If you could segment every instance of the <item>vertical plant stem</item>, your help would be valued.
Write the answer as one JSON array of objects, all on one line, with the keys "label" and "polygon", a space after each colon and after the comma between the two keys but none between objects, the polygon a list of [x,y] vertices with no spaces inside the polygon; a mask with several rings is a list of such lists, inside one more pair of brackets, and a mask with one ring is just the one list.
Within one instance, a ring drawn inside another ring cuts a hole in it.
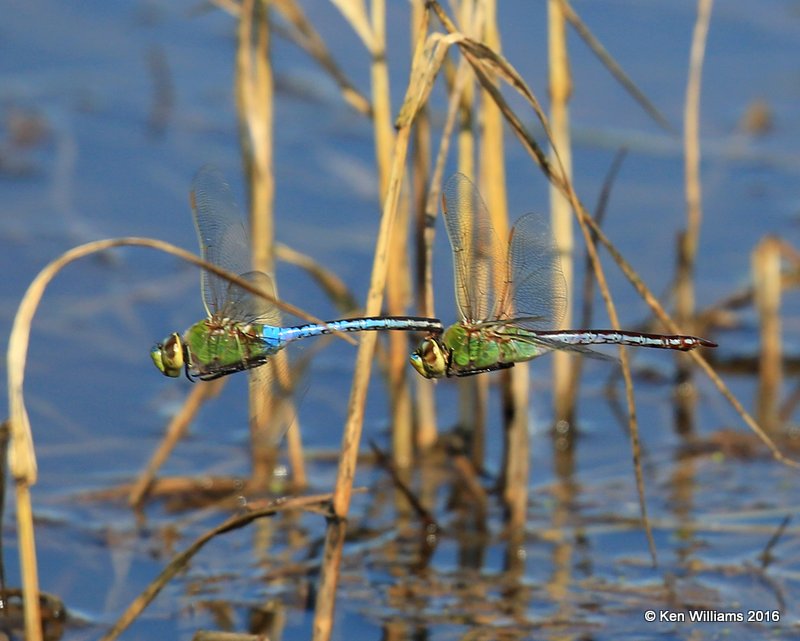
[{"label": "vertical plant stem", "polygon": [[504,398],[506,442],[505,461],[503,477],[504,481],[503,496],[507,518],[506,526],[511,534],[524,532],[526,522],[530,465],[530,449],[528,425],[528,391],[530,380],[530,369],[526,363],[524,367],[515,367],[504,372]]},{"label": "vertical plant stem", "polygon": [[[313,637],[314,641],[327,641],[331,636],[341,554],[355,473],[363,423],[364,409],[377,336],[377,332],[366,332],[361,340],[356,358],[355,373],[348,406],[348,415],[342,441],[339,466],[333,500],[333,516],[329,521],[326,535],[315,616]],[[392,162],[374,256],[371,283],[365,307],[365,316],[377,315],[380,311],[387,275],[390,238],[395,224],[410,137],[411,121],[398,129],[392,156]]]},{"label": "vertical plant stem", "polygon": [[[274,273],[274,232],[273,209],[275,187],[273,169],[273,80],[270,59],[270,24],[269,3],[261,0],[244,0],[240,14],[236,68],[236,89],[242,159],[250,197],[250,217],[252,269],[269,274]],[[294,410],[280,413],[279,409],[290,401],[272,402],[271,393],[283,399],[288,398],[291,385],[288,375],[289,367],[286,355],[281,352],[267,366],[272,371],[249,375],[249,404],[252,462],[252,481],[257,484],[267,484],[271,476],[277,454],[272,430],[281,431],[279,427],[270,427],[270,421],[278,421],[295,414]],[[298,428],[288,441],[296,481],[301,484],[305,479]]]},{"label": "vertical plant stem", "polygon": [[[422,294],[420,298],[423,304],[420,309],[423,316],[434,315],[434,302],[432,262],[436,222],[439,209],[439,188],[443,181],[445,163],[449,153],[451,137],[461,110],[464,91],[470,82],[470,73],[467,62],[462,59],[458,67],[449,98],[447,116],[443,127],[432,178],[430,182],[431,188],[427,196],[425,205],[423,249],[424,255],[424,273],[421,279]],[[418,427],[417,444],[421,449],[426,449],[434,445],[438,437],[434,415],[431,422],[424,421],[424,416],[420,413]],[[418,389],[433,397],[434,384],[418,376]]]},{"label": "vertical plant stem", "polygon": [[[476,376],[458,380],[459,396],[459,424],[469,436],[469,448],[471,462],[476,469],[482,469],[484,464],[486,416],[486,408],[488,396],[488,377]],[[464,86],[460,112],[460,127],[457,138],[458,164],[459,171],[467,176],[476,177],[475,158],[476,149],[475,132],[476,121],[481,120],[474,110],[475,100],[475,87],[471,76]],[[459,7],[459,14],[462,30],[466,33],[475,33],[477,26],[471,2],[462,2]]]},{"label": "vertical plant stem", "polygon": [[[695,305],[694,276],[702,212],[702,193],[700,173],[701,157],[699,131],[701,84],[703,63],[713,0],[698,0],[697,18],[695,24],[691,47],[684,114],[685,195],[687,211],[687,227],[679,236],[675,296],[677,322],[683,330],[693,333]],[[676,398],[676,424],[680,433],[693,432],[693,410],[696,397],[690,388],[692,361],[684,355],[676,355],[677,370],[676,387],[679,392]]]},{"label": "vertical plant stem", "polygon": [[781,252],[780,241],[773,237],[767,237],[760,242],[753,253],[752,259],[753,285],[759,318],[760,342],[759,369],[759,381],[757,401],[757,414],[759,422],[768,433],[775,434],[780,424],[779,411],[779,404],[782,379],[782,359],[780,314],[781,292]]},{"label": "vertical plant stem", "polygon": [[[527,410],[529,401],[528,394],[529,369],[527,364],[520,364],[506,372],[500,378],[503,389],[506,442],[504,454],[504,482],[503,495],[508,517],[508,525],[513,531],[524,527],[527,504],[529,463]],[[500,245],[493,249],[497,255],[504,255],[510,226],[508,219],[502,117],[498,106],[486,92],[481,91],[482,128],[481,161],[480,165],[482,190],[496,234],[495,241]],[[484,0],[484,43],[497,53],[501,54],[501,42],[496,20],[496,0]],[[497,270],[494,275],[496,291],[502,291],[508,275]]]},{"label": "vertical plant stem", "polygon": [[[426,210],[427,188],[430,180],[431,128],[428,110],[423,106],[420,110],[412,135],[412,185],[415,238],[416,275],[415,282],[416,306],[420,316],[429,317],[434,316],[432,261],[435,217],[429,217]],[[415,398],[413,411],[416,430],[415,446],[423,451],[435,445],[437,431],[434,386],[422,377],[414,377]],[[424,43],[428,30],[429,14],[424,5],[424,0],[411,0],[411,28],[412,46],[417,50],[420,43]]]},{"label": "vertical plant stem", "polygon": [[[384,203],[391,162],[391,151],[394,139],[392,123],[390,87],[386,50],[385,0],[372,0],[370,13],[372,42],[371,65],[375,151],[379,176],[380,198]],[[392,452],[395,465],[400,469],[407,468],[413,460],[413,430],[410,389],[406,373],[408,347],[407,336],[399,332],[391,332],[388,337],[389,349],[387,372],[391,402],[393,447]],[[407,248],[408,208],[406,203],[400,208],[399,217],[390,239],[389,258],[390,266],[386,292],[388,312],[393,315],[401,315],[406,311],[408,299],[409,267],[407,260]]]},{"label": "vertical plant stem", "polygon": [[219,267],[209,265],[186,251],[161,241],[138,238],[122,238],[91,242],[74,248],[63,254],[43,268],[29,286],[16,313],[9,338],[6,366],[8,374],[9,425],[11,436],[9,455],[9,468],[15,484],[16,500],[16,516],[19,545],[19,558],[24,606],[25,638],[30,641],[40,641],[42,637],[38,574],[30,488],[37,480],[37,467],[31,427],[24,401],[24,386],[25,368],[32,320],[45,289],[54,276],[65,266],[81,257],[119,246],[148,246],[168,252],[190,262],[219,271]]},{"label": "vertical plant stem", "polygon": [[685,184],[687,209],[687,228],[681,247],[681,265],[683,278],[678,280],[678,286],[676,292],[677,318],[680,326],[688,329],[694,312],[694,290],[692,281],[702,215],[702,190],[700,176],[700,164],[701,160],[699,130],[701,85],[703,64],[708,31],[713,0],[698,0],[698,12],[691,47],[684,116]]},{"label": "vertical plant stem", "polygon": [[[549,88],[551,100],[550,119],[552,135],[551,161],[555,167],[560,163],[563,179],[572,182],[571,146],[568,105],[572,90],[572,86],[566,42],[566,26],[563,7],[559,0],[548,0],[548,46]],[[561,266],[569,291],[573,282],[573,253],[574,245],[571,214],[569,201],[555,185],[551,183],[550,189],[553,236],[561,258]],[[555,418],[557,422],[564,421],[571,424],[574,416],[573,356],[565,351],[555,351],[553,363],[553,387]],[[560,328],[570,327],[572,318],[572,299],[568,296],[566,309]]]},{"label": "vertical plant stem", "polygon": [[38,574],[35,540],[35,535],[30,494],[30,486],[25,479],[15,479],[15,485],[19,551],[23,581],[23,587],[22,591],[24,603],[25,639],[33,641],[42,641],[42,628]]}]

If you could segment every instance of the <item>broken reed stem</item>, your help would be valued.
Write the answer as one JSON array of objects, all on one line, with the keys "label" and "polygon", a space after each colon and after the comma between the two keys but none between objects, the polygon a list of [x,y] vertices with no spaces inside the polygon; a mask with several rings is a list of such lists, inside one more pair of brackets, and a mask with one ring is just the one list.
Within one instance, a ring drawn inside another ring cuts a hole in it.
[{"label": "broken reed stem", "polygon": [[[563,190],[578,218],[596,277],[612,326],[619,327],[619,321],[607,282],[587,225],[593,222],[588,216],[563,169],[553,138],[549,122],[539,103],[524,81],[510,65],[496,53],[476,44],[460,39],[459,47],[470,62],[483,87],[487,89],[518,136],[548,179]],[[555,157],[555,163],[551,164],[537,143],[527,132],[517,116],[510,108],[501,94],[487,78],[484,66],[486,58],[493,60],[497,66],[503,70],[505,78],[528,99],[543,127]],[[642,517],[650,549],[654,562],[656,557],[654,541],[647,516],[643,477],[641,469],[637,422],[632,379],[626,350],[620,345],[620,357],[625,386],[629,420],[629,430]],[[557,167],[559,172],[553,173],[553,167]]]},{"label": "broken reed stem", "polygon": [[118,638],[157,596],[167,583],[188,565],[191,560],[205,545],[218,536],[244,527],[258,519],[272,516],[283,511],[299,509],[310,510],[315,507],[324,508],[329,506],[330,494],[317,495],[274,500],[264,507],[252,509],[245,513],[232,516],[219,525],[205,532],[196,539],[182,552],[176,555],[158,576],[145,589],[139,596],[135,598],[106,634],[102,636],[101,641],[112,641]]},{"label": "broken reed stem", "polygon": [[[557,183],[568,195],[579,221],[597,234],[597,238],[609,253],[640,296],[653,311],[669,332],[679,334],[681,330],[664,310],[659,301],[643,283],[636,272],[612,244],[591,218],[577,196],[553,169],[546,156],[534,139],[530,136],[517,115],[510,108],[500,92],[493,88],[490,83],[484,83],[485,87],[500,106],[503,114],[526,151],[528,151],[548,179]],[[689,353],[751,430],[756,433],[770,450],[775,459],[794,467],[800,467],[800,463],[783,455],[775,444],[742,405],[699,352],[695,350]],[[471,42],[461,35],[453,32],[454,28],[436,0],[428,0],[431,7],[450,33],[446,42],[456,42],[483,83],[485,75],[482,70],[483,59],[492,59],[491,52],[477,43]],[[548,121],[535,97],[525,83],[506,61],[495,56],[495,63],[502,65],[504,79],[528,100],[541,123],[547,136],[551,138]],[[602,272],[598,272],[598,280],[607,308],[610,304],[605,279],[599,279]],[[617,316],[609,311],[609,316],[612,323]],[[593,258],[593,267],[603,269]],[[621,365],[626,366],[628,360],[624,357]]]},{"label": "broken reed stem", "polygon": [[[221,379],[194,387],[167,427],[164,438],[143,472],[131,489],[128,498],[128,504],[135,508],[140,507],[149,495],[155,476],[191,423],[204,402],[218,394],[226,379]],[[298,266],[310,274],[343,313],[353,311],[357,306],[352,296],[339,278],[307,256],[277,242],[275,246],[276,257],[284,261]],[[286,440],[287,456],[294,475],[294,485],[301,488],[307,485],[299,426],[295,420],[287,433]],[[289,370],[281,370],[281,374],[286,374]]]},{"label": "broken reed stem", "polygon": [[[556,165],[560,164],[563,180],[572,182],[571,142],[568,103],[572,93],[572,84],[566,40],[566,28],[563,3],[559,0],[548,0],[548,57],[550,105],[550,122],[552,130],[551,151],[551,162]],[[552,230],[568,292],[572,291],[574,269],[573,264],[574,245],[571,208],[568,200],[552,182],[550,190]],[[576,388],[574,384],[576,358],[567,351],[556,351],[553,355],[553,396],[555,421],[573,423]],[[558,328],[572,328],[572,296],[568,294],[564,316]]]},{"label": "broken reed stem", "polygon": [[781,249],[779,240],[768,236],[758,244],[752,255],[752,276],[759,321],[760,344],[759,363],[759,383],[756,404],[759,423],[774,436],[780,427],[780,415],[779,406],[782,381],[782,352],[780,311],[781,299]]},{"label": "broken reed stem", "polygon": [[10,334],[7,361],[11,442],[9,454],[9,467],[14,480],[17,500],[16,511],[25,614],[26,640],[41,640],[41,622],[38,580],[30,490],[37,478],[37,468],[31,428],[24,401],[24,376],[32,321],[46,287],[59,271],[72,262],[87,256],[121,246],[136,246],[152,248],[172,255],[203,268],[282,308],[296,309],[269,296],[247,281],[197,257],[185,250],[166,242],[149,238],[126,237],[89,242],[69,250],[43,268],[29,286],[18,308]]}]

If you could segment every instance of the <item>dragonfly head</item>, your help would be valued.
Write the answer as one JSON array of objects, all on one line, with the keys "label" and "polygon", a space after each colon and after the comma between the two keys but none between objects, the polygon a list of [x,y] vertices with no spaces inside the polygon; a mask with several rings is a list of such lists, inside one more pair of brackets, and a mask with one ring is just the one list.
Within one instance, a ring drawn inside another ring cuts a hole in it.
[{"label": "dragonfly head", "polygon": [[422,341],[417,348],[411,355],[409,360],[414,369],[425,378],[441,378],[447,376],[448,366],[448,359],[446,349],[437,337],[429,336]]},{"label": "dragonfly head", "polygon": [[183,369],[185,364],[185,350],[183,342],[178,333],[173,333],[162,343],[158,343],[152,348],[150,353],[153,361],[157,368],[165,375],[171,377],[178,377]]}]

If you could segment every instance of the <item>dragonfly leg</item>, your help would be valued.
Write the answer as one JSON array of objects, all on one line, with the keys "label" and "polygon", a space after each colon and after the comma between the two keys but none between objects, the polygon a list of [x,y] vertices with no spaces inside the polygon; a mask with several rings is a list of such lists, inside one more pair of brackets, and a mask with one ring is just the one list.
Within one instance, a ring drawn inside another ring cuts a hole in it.
[{"label": "dragonfly leg", "polygon": [[190,364],[191,360],[189,350],[185,343],[183,343],[182,346],[184,362],[184,369],[186,378],[193,383],[196,382],[190,373]]},{"label": "dragonfly leg", "polygon": [[508,363],[500,363],[484,368],[465,371],[456,371],[449,374],[449,376],[464,377],[484,373],[503,370],[513,367],[515,363],[512,362]]}]

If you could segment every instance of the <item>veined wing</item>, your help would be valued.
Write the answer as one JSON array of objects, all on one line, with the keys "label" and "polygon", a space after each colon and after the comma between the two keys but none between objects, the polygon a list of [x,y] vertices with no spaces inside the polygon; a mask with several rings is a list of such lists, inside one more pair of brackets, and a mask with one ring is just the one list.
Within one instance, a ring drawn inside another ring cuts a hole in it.
[{"label": "veined wing", "polygon": [[[202,253],[204,259],[238,275],[248,272],[251,268],[249,238],[242,214],[236,204],[229,186],[216,168],[206,165],[199,170],[192,181],[191,202],[194,220]],[[209,316],[222,311],[231,295],[238,295],[239,300],[250,293],[238,288],[229,290],[229,283],[220,277],[204,270],[201,275],[201,289],[204,305]]]},{"label": "veined wing", "polygon": [[[267,325],[281,326],[281,316],[280,311],[274,303],[251,293],[235,284],[226,282],[226,293],[223,304],[220,310],[226,317],[244,322],[256,322]],[[272,277],[260,271],[250,271],[240,275],[244,279],[272,298],[277,296],[274,283]]]},{"label": "veined wing", "polygon": [[536,330],[556,328],[562,319],[565,311],[567,300],[566,284],[560,264],[560,259],[552,234],[548,218],[539,213],[529,213],[520,218],[510,230],[506,286],[499,296],[494,310],[493,319],[514,321],[514,325]]},{"label": "veined wing", "polygon": [[493,281],[498,266],[503,264],[498,260],[496,238],[487,209],[477,189],[469,178],[457,172],[445,184],[442,198],[445,223],[452,250],[453,258],[456,300],[462,320],[477,321],[487,319],[494,304]]},{"label": "veined wing", "polygon": [[[584,356],[600,360],[618,362],[617,358],[595,350],[582,344],[566,342],[550,337],[538,336],[534,334],[520,334],[512,329],[525,324],[518,319],[514,319],[506,323],[494,323],[493,332],[499,340],[513,340],[534,345],[543,351],[567,351],[576,352]],[[509,327],[511,331],[504,331],[504,327]]]}]

